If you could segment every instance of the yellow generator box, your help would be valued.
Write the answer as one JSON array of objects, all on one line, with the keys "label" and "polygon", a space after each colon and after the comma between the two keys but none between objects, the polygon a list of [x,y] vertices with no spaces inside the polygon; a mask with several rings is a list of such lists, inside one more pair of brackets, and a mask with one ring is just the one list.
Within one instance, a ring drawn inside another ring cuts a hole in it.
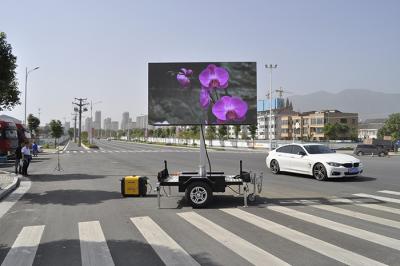
[{"label": "yellow generator box", "polygon": [[121,179],[121,192],[124,197],[129,196],[146,196],[147,190],[147,177],[139,176],[125,176],[125,177]]}]

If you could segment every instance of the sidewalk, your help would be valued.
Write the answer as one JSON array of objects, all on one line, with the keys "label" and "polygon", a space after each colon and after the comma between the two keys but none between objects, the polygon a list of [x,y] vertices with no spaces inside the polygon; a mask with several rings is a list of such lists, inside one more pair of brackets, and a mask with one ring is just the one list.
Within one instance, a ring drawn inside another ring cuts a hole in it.
[{"label": "sidewalk", "polygon": [[11,192],[18,187],[19,183],[19,179],[17,175],[4,171],[0,171],[0,200],[10,193]]}]

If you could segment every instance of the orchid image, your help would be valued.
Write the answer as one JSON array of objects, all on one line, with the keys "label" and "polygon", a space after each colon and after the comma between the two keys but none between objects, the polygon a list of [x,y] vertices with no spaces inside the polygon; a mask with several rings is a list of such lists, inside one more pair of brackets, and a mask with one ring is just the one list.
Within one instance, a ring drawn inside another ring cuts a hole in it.
[{"label": "orchid image", "polygon": [[181,68],[180,72],[177,74],[176,78],[179,83],[183,88],[187,88],[190,87],[190,76],[192,75],[193,71],[191,69]]},{"label": "orchid image", "polygon": [[226,122],[233,121],[238,122],[243,120],[248,110],[248,104],[240,98],[238,97],[224,96],[215,103],[212,108],[212,112],[216,117],[220,121],[224,123]]},{"label": "orchid image", "polygon": [[205,88],[212,89],[216,88],[219,89],[223,89],[227,88],[228,85],[229,75],[228,71],[224,68],[222,67],[218,67],[214,64],[210,64],[209,66],[200,73],[199,78],[201,85]]},{"label": "orchid image", "polygon": [[210,97],[209,90],[205,88],[202,88],[200,91],[200,106],[204,109],[205,109],[209,106],[210,102]]}]

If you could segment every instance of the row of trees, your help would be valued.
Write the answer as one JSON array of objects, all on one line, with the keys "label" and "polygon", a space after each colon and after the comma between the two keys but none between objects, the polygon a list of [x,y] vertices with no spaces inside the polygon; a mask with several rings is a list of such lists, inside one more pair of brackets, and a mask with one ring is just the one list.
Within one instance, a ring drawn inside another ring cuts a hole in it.
[{"label": "row of trees", "polygon": [[333,124],[329,123],[324,126],[323,131],[323,132],[328,140],[340,140],[349,139],[356,140],[358,139],[358,135],[356,131],[351,129],[348,125],[340,123],[337,123]]},{"label": "row of trees", "polygon": [[386,120],[384,125],[378,132],[378,136],[379,138],[383,138],[385,136],[391,136],[392,140],[399,140],[400,138],[400,113],[393,113],[395,114],[391,114],[387,120]]}]

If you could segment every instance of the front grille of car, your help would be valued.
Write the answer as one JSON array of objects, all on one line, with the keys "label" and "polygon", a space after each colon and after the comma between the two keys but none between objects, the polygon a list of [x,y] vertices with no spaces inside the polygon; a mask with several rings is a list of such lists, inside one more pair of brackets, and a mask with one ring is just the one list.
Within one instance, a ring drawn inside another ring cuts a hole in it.
[{"label": "front grille of car", "polygon": [[353,163],[355,164],[351,163],[346,163],[342,164],[343,167],[350,168],[355,167],[359,167],[359,163]]}]

